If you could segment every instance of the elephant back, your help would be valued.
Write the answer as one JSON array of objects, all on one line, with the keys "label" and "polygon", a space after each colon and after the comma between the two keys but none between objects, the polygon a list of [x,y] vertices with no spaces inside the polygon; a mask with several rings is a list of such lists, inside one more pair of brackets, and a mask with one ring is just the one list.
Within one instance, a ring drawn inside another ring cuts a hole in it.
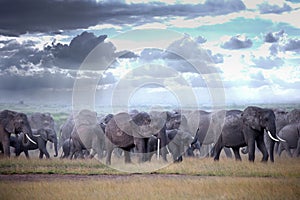
[{"label": "elephant back", "polygon": [[55,128],[55,123],[53,118],[50,113],[44,113],[36,112],[29,116],[29,118],[28,118],[31,128],[34,129],[49,128],[54,130]]},{"label": "elephant back", "polygon": [[300,109],[294,109],[287,114],[287,115],[289,123],[300,123]]}]

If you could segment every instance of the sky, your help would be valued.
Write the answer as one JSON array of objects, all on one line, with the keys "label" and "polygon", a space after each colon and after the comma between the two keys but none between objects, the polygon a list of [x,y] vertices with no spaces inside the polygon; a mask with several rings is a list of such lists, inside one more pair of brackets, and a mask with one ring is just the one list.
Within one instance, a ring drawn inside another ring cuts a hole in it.
[{"label": "sky", "polygon": [[277,0],[271,1],[257,0],[202,0],[198,1],[186,0],[153,1],[147,0],[30,0],[0,0],[0,103],[10,102],[16,103],[22,100],[27,103],[52,104],[88,104],[120,106],[134,106],[138,105],[195,107],[200,106],[253,104],[300,103],[300,0]]}]

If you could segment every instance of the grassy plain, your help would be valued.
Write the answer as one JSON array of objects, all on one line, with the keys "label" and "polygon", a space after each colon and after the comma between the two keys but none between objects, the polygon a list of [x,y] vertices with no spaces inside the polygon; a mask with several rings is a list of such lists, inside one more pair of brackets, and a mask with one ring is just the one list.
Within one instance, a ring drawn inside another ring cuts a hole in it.
[{"label": "grassy plain", "polygon": [[[96,160],[62,160],[58,159],[44,160],[33,159],[27,160],[23,158],[0,159],[0,199],[300,199],[300,159],[284,158],[277,158],[275,163],[260,163],[258,159],[255,163],[250,163],[244,159],[244,162],[236,162],[233,160],[224,158],[217,162],[207,158],[203,159],[187,159],[186,157],[182,163],[175,164],[171,164],[154,172],[135,174],[126,173],[110,168]],[[155,165],[155,159],[152,163],[140,164],[147,168],[150,165]],[[126,167],[130,167],[129,163]]]},{"label": "grassy plain", "polygon": [[[33,157],[29,160],[22,158],[0,159],[0,199],[44,199],[140,199],[212,199],[300,199],[300,158],[291,159],[286,157],[276,158],[275,163],[261,163],[258,154],[255,163],[249,163],[245,157],[242,162],[236,162],[232,159],[222,158],[218,163],[209,158],[203,159],[184,159],[183,163],[172,164],[153,172],[145,172],[132,174],[110,168],[96,160],[62,160],[55,158],[48,160],[40,160]],[[71,111],[71,107],[53,106],[39,106],[0,104],[0,110],[9,109],[24,112],[28,114],[38,111],[49,112],[53,115],[58,127],[66,120]],[[284,108],[288,110],[295,108],[300,108],[298,103],[297,105],[260,105],[261,107]],[[148,171],[154,167],[159,166],[159,162],[154,159],[151,163],[140,164],[142,168]],[[120,164],[119,168],[129,169],[137,166],[132,164]],[[246,106],[232,107],[226,109],[242,109]],[[107,113],[101,107],[99,113]]]}]

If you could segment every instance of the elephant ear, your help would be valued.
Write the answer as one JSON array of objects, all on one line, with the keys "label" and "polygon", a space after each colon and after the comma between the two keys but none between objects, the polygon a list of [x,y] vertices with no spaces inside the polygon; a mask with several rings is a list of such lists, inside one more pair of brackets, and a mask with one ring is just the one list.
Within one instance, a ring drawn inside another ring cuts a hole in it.
[{"label": "elephant ear", "polygon": [[15,112],[9,110],[5,110],[1,112],[0,117],[1,123],[6,131],[10,133],[14,133],[15,132],[14,121],[13,121],[16,114]]},{"label": "elephant ear", "polygon": [[256,108],[255,108],[249,107],[251,108],[246,108],[242,114],[242,117],[244,125],[248,126],[252,129],[256,130],[261,131],[261,123],[260,125],[261,117],[261,113],[260,109]]},{"label": "elephant ear", "polygon": [[47,141],[48,137],[48,134],[46,130],[44,129],[40,129],[39,128],[38,133],[43,140]]},{"label": "elephant ear", "polygon": [[15,128],[14,125],[13,120],[8,120],[10,119],[4,121],[4,127],[6,131],[10,133],[14,133],[15,132]]}]

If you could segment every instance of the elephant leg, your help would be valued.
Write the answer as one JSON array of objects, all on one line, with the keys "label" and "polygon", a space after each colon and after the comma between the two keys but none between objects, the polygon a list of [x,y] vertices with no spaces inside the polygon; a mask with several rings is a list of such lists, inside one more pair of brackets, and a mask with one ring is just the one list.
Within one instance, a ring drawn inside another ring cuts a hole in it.
[{"label": "elephant leg", "polygon": [[166,127],[164,127],[160,132],[158,137],[160,140],[160,148],[161,154],[163,161],[167,162],[167,153],[168,155],[167,147],[168,141],[166,131]]},{"label": "elephant leg", "polygon": [[38,147],[40,151],[40,157],[38,158],[42,159],[43,157],[43,155],[45,155],[47,159],[51,157],[50,156],[46,148],[47,144],[47,142],[45,141],[38,141]]},{"label": "elephant leg", "polygon": [[232,158],[232,153],[230,149],[230,148],[225,147],[224,150],[225,153],[227,158]]},{"label": "elephant leg", "polygon": [[[88,156],[89,159],[91,159],[95,156],[97,152],[93,149],[91,149],[91,152]],[[83,152],[83,157],[85,157],[85,152]]]},{"label": "elephant leg", "polygon": [[[234,153],[236,161],[241,161],[242,160],[240,155],[239,148],[240,147],[232,147],[232,149]],[[224,149],[225,151],[225,148]]]},{"label": "elephant leg", "polygon": [[[24,150],[24,153],[27,159],[28,158],[29,160],[29,155],[28,150]],[[17,154],[20,155],[20,154],[21,153]]]},{"label": "elephant leg", "polygon": [[106,162],[107,165],[111,165],[111,161],[112,149],[107,149],[107,153]]},{"label": "elephant leg", "polygon": [[[210,156],[210,157],[214,157],[215,155],[215,145],[214,145],[209,152]],[[201,146],[202,146],[202,145],[201,144]]]},{"label": "elephant leg", "polygon": [[299,157],[300,155],[300,138],[299,136],[297,144],[297,148],[296,148],[294,153],[294,157]]},{"label": "elephant leg", "polygon": [[255,140],[251,138],[251,139],[248,140],[248,150],[249,148],[248,156],[248,160],[252,162],[254,162],[255,158]]},{"label": "elephant leg", "polygon": [[40,159],[44,158],[43,157],[43,153],[44,152],[40,151],[39,156]]},{"label": "elephant leg", "polygon": [[290,157],[292,157],[292,154],[288,143],[287,142],[283,142],[282,145],[284,149],[287,153],[289,156]]},{"label": "elephant leg", "polygon": [[131,163],[130,152],[130,150],[124,150],[125,163]]},{"label": "elephant leg", "polygon": [[283,146],[281,141],[278,146],[278,153],[279,157],[280,157],[283,150]]},{"label": "elephant leg", "polygon": [[215,154],[214,159],[216,161],[218,161],[220,156],[221,151],[223,148],[223,146],[222,141],[220,136],[217,142],[214,147]]},{"label": "elephant leg", "polygon": [[275,154],[276,152],[278,155],[279,149],[279,142],[275,142],[274,147]]},{"label": "elephant leg", "polygon": [[9,141],[10,136],[8,136],[8,139],[6,136],[2,142],[3,150],[5,156],[10,157],[10,139]]},{"label": "elephant leg", "polygon": [[264,141],[264,137],[265,136],[261,135],[256,139],[256,141],[258,149],[262,152],[263,156],[262,160],[260,161],[264,162],[267,162],[268,160],[269,155],[266,147]]}]

